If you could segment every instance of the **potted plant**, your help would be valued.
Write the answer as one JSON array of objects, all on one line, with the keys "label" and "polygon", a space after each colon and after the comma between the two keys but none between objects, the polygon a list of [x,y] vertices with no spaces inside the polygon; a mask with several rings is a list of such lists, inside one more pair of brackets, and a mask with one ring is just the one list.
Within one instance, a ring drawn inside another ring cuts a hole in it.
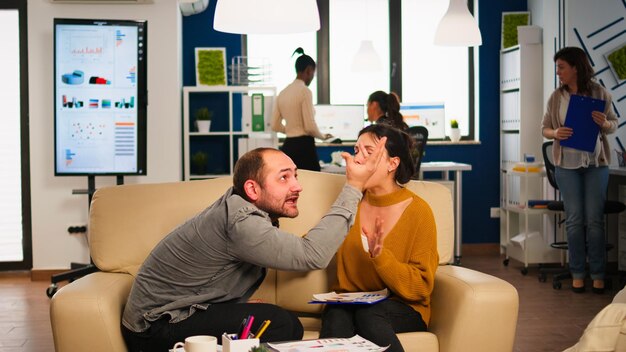
[{"label": "potted plant", "polygon": [[262,345],[259,346],[253,347],[252,347],[249,352],[269,352],[268,348],[266,346]]},{"label": "potted plant", "polygon": [[203,107],[196,110],[195,115],[194,115],[198,132],[202,132],[205,133],[209,132],[210,128],[211,121],[213,113],[206,108],[207,107]]},{"label": "potted plant", "polygon": [[208,154],[204,152],[200,151],[198,151],[192,155],[191,160],[192,165],[194,168],[193,174],[202,175],[206,174],[207,170],[208,162]]},{"label": "potted plant", "polygon": [[456,119],[452,119],[450,123],[451,130],[450,137],[451,141],[454,142],[459,142],[461,138],[461,135],[460,130],[458,125],[458,121]]}]

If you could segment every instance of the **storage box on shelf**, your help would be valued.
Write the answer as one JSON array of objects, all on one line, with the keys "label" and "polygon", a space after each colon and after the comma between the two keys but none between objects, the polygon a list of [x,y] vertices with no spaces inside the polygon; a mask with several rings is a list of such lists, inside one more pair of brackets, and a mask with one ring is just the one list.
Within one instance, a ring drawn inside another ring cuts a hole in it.
[{"label": "storage box on shelf", "polygon": [[[232,174],[234,164],[240,154],[240,147],[245,150],[252,149],[257,146],[277,146],[276,134],[271,132],[269,125],[273,107],[273,99],[276,95],[276,88],[268,86],[211,86],[207,87],[199,86],[183,87],[183,180],[210,178]],[[196,126],[196,112],[203,108],[208,108],[212,117],[209,132],[199,132]],[[263,119],[263,125],[252,128],[252,111]],[[262,94],[263,98],[256,100],[256,106],[251,100],[253,94]]]}]

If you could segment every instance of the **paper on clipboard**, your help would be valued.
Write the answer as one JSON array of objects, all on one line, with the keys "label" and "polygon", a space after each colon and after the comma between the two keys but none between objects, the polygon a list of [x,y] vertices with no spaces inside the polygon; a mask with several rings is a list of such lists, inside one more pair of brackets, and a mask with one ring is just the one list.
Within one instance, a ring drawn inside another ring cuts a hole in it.
[{"label": "paper on clipboard", "polygon": [[568,107],[564,126],[572,128],[573,134],[568,139],[560,141],[560,145],[588,152],[594,152],[599,131],[599,125],[594,122],[591,115],[592,111],[598,111],[603,112],[605,107],[606,101],[578,95],[571,95]]},{"label": "paper on clipboard", "polygon": [[317,294],[314,294],[312,300],[307,303],[314,304],[373,304],[389,298],[389,291],[385,289],[378,291],[366,292],[359,292],[339,293],[333,292]]}]

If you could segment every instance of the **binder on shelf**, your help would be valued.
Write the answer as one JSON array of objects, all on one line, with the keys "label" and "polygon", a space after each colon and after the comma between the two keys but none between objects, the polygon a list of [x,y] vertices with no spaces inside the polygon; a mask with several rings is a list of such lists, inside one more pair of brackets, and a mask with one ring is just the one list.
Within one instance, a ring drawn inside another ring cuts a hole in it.
[{"label": "binder on shelf", "polygon": [[578,95],[571,95],[564,126],[572,128],[573,132],[572,136],[565,140],[560,140],[560,145],[588,152],[594,152],[599,132],[599,125],[594,122],[591,115],[592,111],[599,111],[603,112],[605,107],[606,101]]}]

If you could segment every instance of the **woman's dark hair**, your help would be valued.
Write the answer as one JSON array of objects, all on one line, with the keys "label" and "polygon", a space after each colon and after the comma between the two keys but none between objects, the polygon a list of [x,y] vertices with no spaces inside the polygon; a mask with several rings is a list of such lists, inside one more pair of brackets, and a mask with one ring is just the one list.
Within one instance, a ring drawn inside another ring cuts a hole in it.
[{"label": "woman's dark hair", "polygon": [[297,58],[295,65],[296,71],[298,73],[305,71],[307,67],[312,66],[314,69],[316,66],[316,64],[314,60],[309,56],[305,54],[304,55],[304,50],[300,47],[299,47],[293,52],[292,56],[296,54],[296,53],[301,55]]},{"label": "woman's dark hair", "polygon": [[415,167],[413,159],[411,155],[411,151],[413,147],[413,141],[407,133],[390,125],[382,123],[370,125],[364,128],[359,133],[359,137],[363,134],[370,133],[374,134],[379,139],[383,137],[388,137],[385,146],[387,152],[390,157],[397,157],[401,160],[395,174],[395,181],[400,184],[405,184],[410,180],[415,171]]},{"label": "woman's dark hair", "polygon": [[[575,47],[564,47],[554,55],[554,63],[559,59],[564,61],[576,68],[577,76],[577,93],[587,95],[591,93],[591,83],[594,78],[594,71],[589,61],[586,53],[581,48]],[[568,89],[567,85],[562,85],[559,89]]]},{"label": "woman's dark hair", "polygon": [[370,95],[368,99],[368,103],[376,102],[384,113],[386,118],[381,121],[376,121],[379,123],[387,123],[394,127],[399,129],[404,130],[408,129],[408,125],[404,122],[403,117],[400,112],[400,105],[397,97],[393,94],[389,94],[383,91],[376,91]]}]

